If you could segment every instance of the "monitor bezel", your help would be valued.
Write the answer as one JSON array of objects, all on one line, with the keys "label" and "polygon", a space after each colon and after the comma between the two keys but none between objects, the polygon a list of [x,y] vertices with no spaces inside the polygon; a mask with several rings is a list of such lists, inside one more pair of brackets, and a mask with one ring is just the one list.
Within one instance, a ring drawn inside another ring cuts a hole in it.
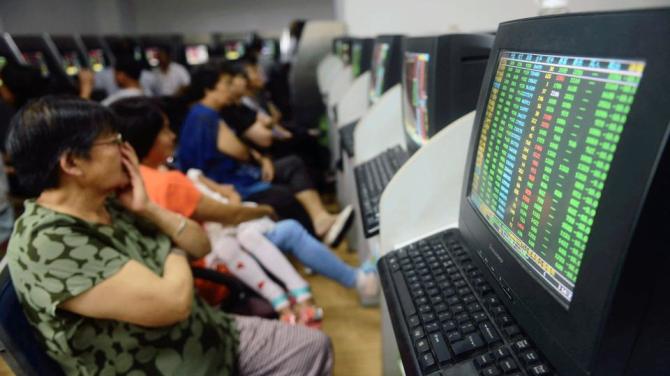
[{"label": "monitor bezel", "polygon": [[[598,350],[609,311],[637,221],[653,178],[653,173],[670,131],[670,108],[658,108],[662,100],[654,97],[670,84],[667,68],[670,52],[657,38],[639,38],[639,35],[659,33],[659,15],[652,10],[640,11],[576,14],[564,16],[552,16],[508,22],[500,25],[481,88],[471,140],[461,199],[459,227],[470,247],[474,259],[490,272],[489,279],[499,282],[492,284],[519,322],[555,366],[564,374],[583,375],[593,371],[590,367],[599,355]],[[609,172],[587,247],[590,251],[584,255],[571,303],[568,310],[526,271],[515,258],[507,245],[496,236],[469,200],[474,161],[486,103],[501,50],[593,57],[645,60],[646,66]],[[617,338],[617,346],[632,346],[633,334],[626,333]],[[649,292],[640,292],[627,297],[630,304],[643,303]],[[651,281],[652,276],[642,275],[641,279]],[[665,17],[667,30],[668,9],[660,18]],[[650,124],[647,129],[636,124]],[[598,273],[584,273],[591,269]]]},{"label": "monitor bezel", "polygon": [[[405,55],[402,47],[403,39],[403,35],[382,35],[375,38],[372,48],[370,67],[371,76],[368,99],[371,104],[376,102],[389,89],[402,81],[402,72],[399,71],[402,69],[402,57]],[[377,98],[373,100],[372,93],[375,90],[373,76],[375,75],[374,52],[375,49],[378,44],[385,44],[389,44],[389,54],[384,67],[385,70],[382,85],[381,92]],[[389,75],[393,75],[396,77],[389,77]],[[389,78],[393,78],[393,80],[389,80]]]},{"label": "monitor bezel", "polygon": [[405,58],[407,53],[425,53],[429,55],[429,60],[428,64],[426,90],[429,96],[427,101],[428,121],[428,140],[434,133],[432,130],[434,118],[432,104],[434,100],[433,95],[437,79],[435,75],[435,68],[437,59],[436,52],[437,42],[439,37],[427,37],[405,38],[403,49],[401,56],[401,79],[400,81],[402,89],[401,96],[401,105],[403,133],[406,141],[406,148],[411,155],[424,145],[416,143],[408,133],[407,128],[405,123],[406,119],[405,107],[406,89],[405,85],[406,79]]}]

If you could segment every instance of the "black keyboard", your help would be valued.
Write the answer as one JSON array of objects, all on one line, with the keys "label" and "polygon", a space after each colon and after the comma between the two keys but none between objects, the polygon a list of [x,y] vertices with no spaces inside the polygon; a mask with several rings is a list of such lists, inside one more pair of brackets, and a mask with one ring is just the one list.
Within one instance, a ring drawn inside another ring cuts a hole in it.
[{"label": "black keyboard", "polygon": [[532,343],[524,334],[477,266],[473,262],[457,230],[450,230],[421,240],[390,253],[381,258],[378,264],[381,282],[406,375],[451,376],[544,376],[555,375],[552,369]]},{"label": "black keyboard", "polygon": [[389,149],[372,159],[362,164],[355,167],[354,171],[364,231],[366,238],[376,235],[379,231],[379,202],[383,191],[388,183],[398,170],[405,162],[408,158],[406,151],[399,145]]},{"label": "black keyboard", "polygon": [[354,133],[355,127],[358,121],[356,121],[345,125],[339,128],[339,134],[341,146],[342,149],[350,158],[354,156]]}]

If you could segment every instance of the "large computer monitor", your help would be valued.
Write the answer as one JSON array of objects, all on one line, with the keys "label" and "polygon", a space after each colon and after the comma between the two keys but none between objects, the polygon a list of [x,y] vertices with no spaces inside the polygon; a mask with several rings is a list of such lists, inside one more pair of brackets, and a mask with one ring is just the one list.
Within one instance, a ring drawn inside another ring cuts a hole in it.
[{"label": "large computer monitor", "polygon": [[94,35],[82,35],[81,39],[85,49],[88,61],[88,65],[95,73],[99,72],[112,65],[113,65],[114,57],[109,47],[102,37]]},{"label": "large computer monitor", "polygon": [[481,265],[510,312],[561,375],[666,375],[670,367],[670,301],[666,298],[670,283],[668,275],[670,160],[667,137],[670,133],[670,70],[670,8],[653,10],[565,15],[507,22],[500,25],[479,98],[461,204],[459,227],[470,248],[471,256]]},{"label": "large computer monitor", "polygon": [[383,35],[376,38],[373,49],[371,67],[371,75],[369,95],[369,100],[371,104],[376,102],[379,97],[388,89],[400,82],[402,66],[402,43],[403,37],[400,35]]},{"label": "large computer monitor", "polygon": [[57,50],[60,55],[61,64],[65,74],[71,77],[78,75],[79,71],[83,68],[88,66],[88,61],[86,49],[80,37],[72,35],[52,35],[50,37]]},{"label": "large computer monitor", "polygon": [[402,99],[403,123],[408,150],[411,154],[428,141],[430,137],[454,120],[475,109],[480,86],[493,41],[493,37],[489,35],[473,34],[451,34],[433,37],[406,38],[402,59]]},{"label": "large computer monitor", "polygon": [[194,45],[185,45],[185,53],[186,61],[189,66],[194,66],[204,64],[209,61],[209,50],[207,45],[203,44],[198,44]]},{"label": "large computer monitor", "polygon": [[372,57],[372,52],[374,44],[374,39],[370,38],[354,38],[351,43],[351,57],[352,73],[354,78],[358,77],[361,74],[370,69]]},{"label": "large computer monitor", "polygon": [[224,51],[224,55],[226,59],[232,61],[237,60],[241,58],[245,55],[246,50],[245,41],[243,40],[224,40],[223,43]]},{"label": "large computer monitor", "polygon": [[11,62],[19,64],[25,63],[18,48],[15,43],[13,39],[9,33],[2,33],[0,36],[0,55],[4,59],[5,63]]}]

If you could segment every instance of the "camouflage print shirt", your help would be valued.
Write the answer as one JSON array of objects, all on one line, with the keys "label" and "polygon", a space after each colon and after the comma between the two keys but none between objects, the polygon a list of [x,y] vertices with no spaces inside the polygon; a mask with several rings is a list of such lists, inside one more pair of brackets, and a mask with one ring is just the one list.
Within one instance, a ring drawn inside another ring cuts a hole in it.
[{"label": "camouflage print shirt", "polygon": [[231,317],[206,305],[200,298],[194,297],[192,312],[189,318],[175,325],[158,328],[148,328],[124,322],[88,318],[59,309],[57,305],[84,292],[113,275],[129,260],[136,260],[157,274],[162,275],[164,262],[171,248],[170,239],[150,225],[110,202],[108,208],[112,216],[112,225],[95,224],[45,208],[28,199],[25,206],[25,213],[17,220],[8,249],[9,266],[12,279],[28,319],[44,343],[49,355],[57,361],[68,375],[100,375],[125,374],[134,376],[145,375],[232,375],[238,341],[238,332]]}]

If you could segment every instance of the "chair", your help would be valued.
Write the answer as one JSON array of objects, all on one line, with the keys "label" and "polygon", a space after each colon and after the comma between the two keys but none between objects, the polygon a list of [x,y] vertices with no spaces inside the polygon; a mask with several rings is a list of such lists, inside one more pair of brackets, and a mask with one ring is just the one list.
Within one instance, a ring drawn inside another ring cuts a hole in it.
[{"label": "chair", "polygon": [[33,329],[28,322],[25,316],[10,277],[9,269],[5,267],[0,273],[0,341],[5,349],[3,357],[11,369],[18,375],[63,375],[59,366],[47,355],[45,350],[39,342]]}]

